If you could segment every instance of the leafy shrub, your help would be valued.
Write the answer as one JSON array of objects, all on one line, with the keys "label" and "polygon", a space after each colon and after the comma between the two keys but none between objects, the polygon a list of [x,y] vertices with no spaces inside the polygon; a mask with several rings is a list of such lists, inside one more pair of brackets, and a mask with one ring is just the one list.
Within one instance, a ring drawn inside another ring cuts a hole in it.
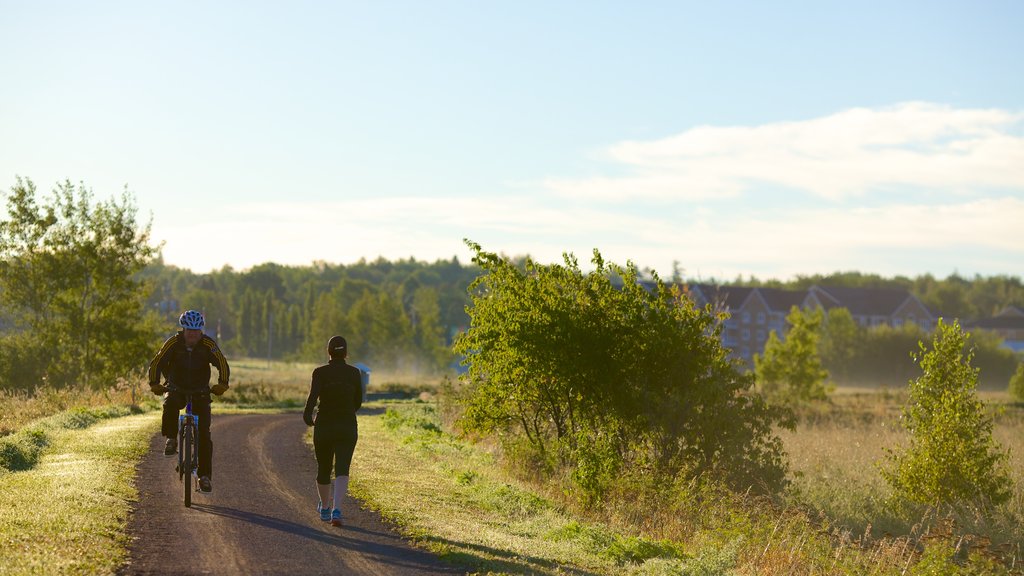
[{"label": "leafy shrub", "polygon": [[595,249],[592,273],[583,274],[573,256],[565,255],[565,265],[544,266],[527,259],[522,270],[513,262],[468,243],[476,253],[474,260],[484,272],[471,286],[470,328],[456,341],[455,352],[464,355],[468,371],[462,376],[459,394],[464,409],[458,422],[466,433],[497,436],[515,446],[520,438],[529,442],[543,470],[552,462],[570,470],[583,501],[597,502],[621,470],[635,466],[662,476],[714,474],[741,489],[773,490],[785,483],[782,446],[771,428],[783,421],[784,412],[766,405],[760,396],[752,392],[753,378],[739,371],[720,342],[718,322],[709,309],[697,309],[690,298],[655,279],[655,288],[649,291],[639,283],[636,266],[607,265]]},{"label": "leafy shrub", "polygon": [[824,317],[822,309],[803,310],[793,305],[786,319],[790,327],[783,341],[773,330],[769,335],[762,354],[754,354],[755,375],[762,392],[772,400],[792,405],[803,404],[813,400],[824,400],[827,396],[825,382],[829,374],[822,366],[818,348],[819,333]]},{"label": "leafy shrub", "polygon": [[930,350],[919,342],[919,353],[913,357],[920,365],[923,374],[911,382],[909,402],[903,413],[903,425],[911,435],[910,446],[902,451],[890,450],[888,455],[891,466],[881,472],[899,496],[907,500],[928,506],[976,504],[985,505],[1002,503],[1009,499],[1012,482],[1007,469],[1007,454],[997,445],[992,436],[993,422],[976,394],[978,370],[972,367],[973,351],[966,348],[967,336],[956,321],[949,326],[940,320]]},{"label": "leafy shrub", "polygon": [[1024,402],[1024,361],[1018,365],[1015,374],[1011,377],[1008,390],[1011,396],[1018,402]]}]

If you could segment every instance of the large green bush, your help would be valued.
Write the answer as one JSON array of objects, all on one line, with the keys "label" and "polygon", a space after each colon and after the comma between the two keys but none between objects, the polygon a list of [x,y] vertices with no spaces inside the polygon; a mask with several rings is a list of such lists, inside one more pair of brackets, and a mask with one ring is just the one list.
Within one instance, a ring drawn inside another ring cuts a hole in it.
[{"label": "large green bush", "polygon": [[595,249],[593,260],[595,271],[583,273],[573,255],[565,255],[564,265],[541,265],[527,258],[522,268],[469,242],[483,273],[471,286],[470,328],[456,341],[455,350],[464,356],[468,371],[462,378],[463,414],[459,422],[466,432],[501,436],[523,456],[520,438],[533,447],[532,458],[549,466],[567,467],[585,498],[598,498],[626,467],[635,475],[715,474],[733,486],[771,490],[781,485],[784,478],[782,445],[771,429],[782,420],[782,413],[766,405],[758,394],[752,393],[752,378],[739,372],[720,343],[717,322],[708,309],[697,309],[688,297],[657,282],[651,292],[638,283],[638,271],[631,263],[624,267],[606,263]]}]

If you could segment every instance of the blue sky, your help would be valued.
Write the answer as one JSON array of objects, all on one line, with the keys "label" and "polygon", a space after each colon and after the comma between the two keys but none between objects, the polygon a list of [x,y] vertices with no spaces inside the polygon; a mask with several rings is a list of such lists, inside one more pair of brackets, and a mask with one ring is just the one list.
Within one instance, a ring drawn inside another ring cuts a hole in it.
[{"label": "blue sky", "polygon": [[676,261],[688,278],[731,280],[738,275],[777,278],[849,270],[888,275],[1024,275],[1024,4],[1017,2],[452,2],[0,2],[0,189],[8,190],[21,175],[47,191],[59,180],[83,181],[100,198],[131,191],[169,263],[203,272],[228,264],[240,270],[266,261],[303,265],[319,260],[346,264],[364,258],[470,259],[463,237],[493,251],[553,262],[569,251],[586,261],[595,247],[614,263],[629,260],[669,276]]}]

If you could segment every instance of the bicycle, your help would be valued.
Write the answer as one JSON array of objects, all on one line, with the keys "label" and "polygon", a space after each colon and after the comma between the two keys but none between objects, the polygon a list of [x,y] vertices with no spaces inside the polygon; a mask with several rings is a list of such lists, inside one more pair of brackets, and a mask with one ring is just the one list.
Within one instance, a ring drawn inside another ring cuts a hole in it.
[{"label": "bicycle", "polygon": [[[191,507],[191,497],[194,487],[198,492],[198,446],[197,442],[198,416],[192,413],[192,393],[183,393],[186,400],[185,413],[179,415],[178,428],[178,462],[176,469],[184,490],[184,507]],[[189,479],[185,478],[187,472]]]}]

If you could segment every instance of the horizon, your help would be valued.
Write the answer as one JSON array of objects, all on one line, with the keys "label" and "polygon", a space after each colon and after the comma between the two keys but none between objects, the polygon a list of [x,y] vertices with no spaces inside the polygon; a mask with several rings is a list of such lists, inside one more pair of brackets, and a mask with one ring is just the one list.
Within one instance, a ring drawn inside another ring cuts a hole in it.
[{"label": "horizon", "polygon": [[62,180],[83,184],[99,199],[130,191],[167,263],[199,273],[271,263],[288,266],[398,259],[470,261],[466,237],[492,252],[555,263],[571,252],[585,265],[596,248],[610,262],[653,269],[667,279],[677,264],[684,277],[781,281],[851,270],[883,277],[1024,277],[1024,75],[1014,73],[1024,49],[1024,4],[992,0],[977,3],[873,2],[827,8],[805,1],[773,5],[651,1],[631,6],[532,2],[483,6],[456,0],[426,4],[403,2],[384,5],[293,3],[135,5],[116,2],[39,4],[5,3],[0,33],[0,63],[14,87],[0,93],[0,188],[5,194],[18,176],[32,180],[43,195]]},{"label": "horizon", "polygon": [[[877,278],[884,281],[914,280],[929,276],[938,281],[945,281],[955,278],[971,281],[978,279],[1003,278],[1024,280],[1021,276],[1009,274],[976,275],[966,276],[955,271],[945,276],[939,276],[928,273],[916,275],[883,275],[867,271],[847,269],[823,273],[799,274],[787,279],[760,277],[745,275],[731,279],[711,277],[704,278],[687,276],[684,272],[681,277],[683,283],[725,285],[741,283],[774,283],[789,284],[816,277],[826,278],[851,274]],[[446,258],[437,258],[429,260],[413,257],[390,259],[379,256],[373,259],[362,257],[354,262],[332,262],[320,260],[308,263],[286,264],[270,261],[263,262],[244,268],[237,268],[225,263],[221,268],[200,272],[163,261],[159,255],[150,263],[185,270],[197,275],[221,273],[227,270],[234,273],[243,274],[264,266],[277,266],[285,268],[314,268],[322,266],[344,268],[356,266],[372,266],[381,261],[392,264],[409,262],[429,266],[457,261],[463,268],[473,264],[471,258],[465,260],[456,255]],[[666,273],[635,262],[642,279],[650,279],[650,273],[655,271],[664,283],[672,283],[673,274],[671,270]],[[525,258],[533,258],[527,254],[512,255],[498,252],[499,256],[515,261]],[[580,269],[587,273],[593,271],[593,266],[584,266],[581,261]],[[564,264],[562,260],[555,262],[543,262],[533,259],[538,264]],[[604,263],[624,266],[626,262],[614,262],[606,259]]]}]

